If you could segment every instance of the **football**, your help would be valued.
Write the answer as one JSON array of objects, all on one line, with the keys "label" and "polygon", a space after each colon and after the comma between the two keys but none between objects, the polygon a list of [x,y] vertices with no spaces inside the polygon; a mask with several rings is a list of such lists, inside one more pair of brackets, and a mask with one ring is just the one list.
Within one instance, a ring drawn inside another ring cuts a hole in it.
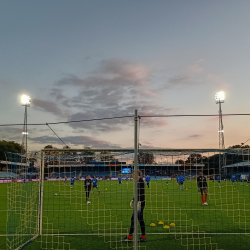
[{"label": "football", "polygon": [[57,196],[57,193],[55,193],[55,196]]},{"label": "football", "polygon": [[89,201],[88,200],[87,205],[90,205],[92,203]]}]

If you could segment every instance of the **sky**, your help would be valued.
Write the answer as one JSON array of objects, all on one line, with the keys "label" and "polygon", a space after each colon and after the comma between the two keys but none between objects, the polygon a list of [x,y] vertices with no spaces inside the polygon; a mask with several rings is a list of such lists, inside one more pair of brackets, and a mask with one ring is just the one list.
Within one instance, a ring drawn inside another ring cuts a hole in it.
[{"label": "sky", "polygon": [[[66,0],[29,0],[15,1],[1,0],[0,5],[0,124],[22,124],[24,119],[24,108],[20,103],[20,96],[25,93],[31,97],[31,104],[28,110],[28,123],[50,123],[64,121],[134,115],[135,108],[139,115],[217,115],[219,107],[215,102],[215,92],[225,91],[225,101],[222,105],[223,114],[249,113],[250,69],[250,34],[249,30],[250,16],[250,1],[213,0],[209,1],[191,0],[153,0],[122,1],[112,0]],[[170,118],[141,118],[139,126],[139,141],[143,148],[219,148],[218,130],[219,122],[218,117],[172,117]],[[72,148],[82,148],[88,146],[99,148],[134,147],[134,118],[129,118],[63,124],[50,126],[64,142]],[[250,116],[223,116],[225,147],[244,142],[250,138],[249,126]],[[28,150],[38,150],[50,144],[60,149],[64,146],[48,126],[37,126],[29,125],[28,130]],[[12,140],[22,143],[22,126],[0,127],[0,140]]]}]

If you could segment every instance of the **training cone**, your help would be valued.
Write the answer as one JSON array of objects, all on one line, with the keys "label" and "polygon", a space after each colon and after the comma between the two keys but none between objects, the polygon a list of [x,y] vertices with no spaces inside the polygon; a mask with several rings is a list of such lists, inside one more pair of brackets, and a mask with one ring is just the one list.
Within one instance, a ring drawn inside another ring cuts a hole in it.
[{"label": "training cone", "polygon": [[169,227],[170,226],[166,225],[162,228],[167,229],[169,229]]},{"label": "training cone", "polygon": [[163,221],[159,221],[158,225],[159,224],[164,224]]},{"label": "training cone", "polygon": [[104,190],[109,190],[107,188]]},{"label": "training cone", "polygon": [[170,226],[175,226],[175,223],[171,223]]},{"label": "training cone", "polygon": [[150,226],[156,226],[155,223],[151,223]]}]

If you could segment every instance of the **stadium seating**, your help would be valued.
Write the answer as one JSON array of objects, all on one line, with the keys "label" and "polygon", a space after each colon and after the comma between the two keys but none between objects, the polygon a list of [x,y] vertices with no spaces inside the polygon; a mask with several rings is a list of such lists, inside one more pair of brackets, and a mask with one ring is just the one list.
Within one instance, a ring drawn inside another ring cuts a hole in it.
[{"label": "stadium seating", "polygon": [[0,179],[6,179],[4,178],[8,179],[13,178],[17,178],[18,175],[12,172],[2,171],[0,171]]}]

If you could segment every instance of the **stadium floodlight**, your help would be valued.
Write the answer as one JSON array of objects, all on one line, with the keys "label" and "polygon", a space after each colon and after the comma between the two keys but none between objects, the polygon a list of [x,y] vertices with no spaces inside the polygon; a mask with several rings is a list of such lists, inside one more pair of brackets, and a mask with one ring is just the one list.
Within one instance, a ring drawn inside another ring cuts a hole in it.
[{"label": "stadium floodlight", "polygon": [[216,103],[224,103],[225,95],[223,91],[219,91],[221,92],[217,92],[215,96]]},{"label": "stadium floodlight", "polygon": [[21,98],[21,102],[22,106],[29,106],[30,104],[30,100],[31,100],[30,96],[26,95],[22,95]]},{"label": "stadium floodlight", "polygon": [[[224,138],[224,130],[222,118],[222,111],[221,104],[224,103],[225,95],[223,91],[219,91],[221,92],[217,92],[215,96],[216,104],[220,105],[219,106],[219,127],[218,131],[219,135],[219,149],[225,149]],[[221,174],[222,167],[225,165],[225,155],[223,154],[219,154],[219,173]]]},{"label": "stadium floodlight", "polygon": [[24,93],[21,97],[21,102],[22,106],[26,107],[25,108],[24,119],[24,123],[22,135],[23,135],[22,144],[22,153],[25,154],[25,158],[22,160],[25,160],[27,164],[27,149],[28,151],[27,142],[27,138],[28,134],[27,127],[27,108],[30,107],[30,100],[31,100],[30,96],[29,96],[25,94]]}]

